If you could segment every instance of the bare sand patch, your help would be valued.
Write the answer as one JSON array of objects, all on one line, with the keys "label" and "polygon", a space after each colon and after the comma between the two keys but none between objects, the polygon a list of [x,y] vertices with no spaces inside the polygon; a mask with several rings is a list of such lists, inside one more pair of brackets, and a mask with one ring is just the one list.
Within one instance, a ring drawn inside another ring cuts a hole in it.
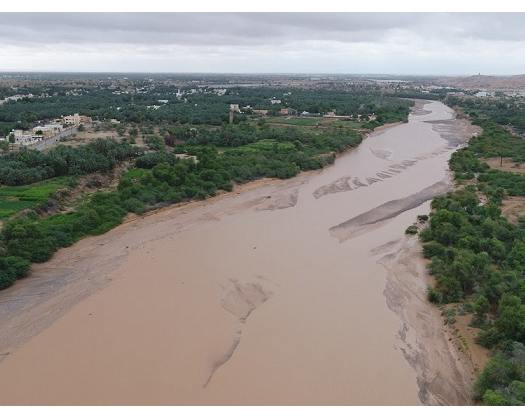
[{"label": "bare sand patch", "polygon": [[340,241],[344,241],[368,231],[368,227],[373,226],[378,226],[381,222],[386,221],[404,212],[417,207],[423,203],[430,200],[436,196],[441,195],[451,190],[451,184],[447,181],[440,181],[412,195],[399,199],[387,202],[377,207],[330,228],[330,233]]},{"label": "bare sand patch", "polygon": [[525,197],[517,196],[515,197],[508,197],[503,199],[501,207],[502,215],[508,219],[512,223],[517,224],[520,218],[525,217]]},{"label": "bare sand patch", "polygon": [[525,163],[521,163],[515,162],[510,158],[505,158],[501,159],[500,157],[493,157],[491,158],[481,160],[488,164],[491,169],[494,169],[513,173],[524,174],[525,172]]},{"label": "bare sand patch", "polygon": [[475,370],[470,358],[456,346],[442,320],[438,308],[428,303],[426,299],[426,288],[432,280],[426,271],[426,262],[421,256],[421,246],[417,237],[406,237],[400,241],[384,247],[378,253],[383,253],[378,262],[387,269],[387,283],[384,292],[388,306],[400,316],[402,322],[399,331],[400,347],[407,360],[418,373],[419,395],[424,404],[444,404],[463,405],[471,403],[470,392]]}]

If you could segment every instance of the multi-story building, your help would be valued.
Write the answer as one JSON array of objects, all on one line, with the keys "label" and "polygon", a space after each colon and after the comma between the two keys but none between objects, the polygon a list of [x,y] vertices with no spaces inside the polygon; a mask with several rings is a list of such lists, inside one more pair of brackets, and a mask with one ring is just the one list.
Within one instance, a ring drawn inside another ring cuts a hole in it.
[{"label": "multi-story building", "polygon": [[14,137],[14,143],[20,145],[25,145],[23,146],[34,144],[43,139],[43,136],[39,134],[35,134],[29,131],[19,130],[13,130],[11,131]]},{"label": "multi-story building", "polygon": [[63,124],[68,125],[72,125],[77,126],[83,124],[88,124],[92,123],[92,119],[88,116],[80,115],[76,112],[75,114],[62,117],[62,120]]},{"label": "multi-story building", "polygon": [[35,135],[40,135],[45,138],[48,138],[53,136],[59,133],[63,130],[63,126],[60,124],[53,123],[55,124],[48,124],[40,126],[33,127],[31,132]]}]

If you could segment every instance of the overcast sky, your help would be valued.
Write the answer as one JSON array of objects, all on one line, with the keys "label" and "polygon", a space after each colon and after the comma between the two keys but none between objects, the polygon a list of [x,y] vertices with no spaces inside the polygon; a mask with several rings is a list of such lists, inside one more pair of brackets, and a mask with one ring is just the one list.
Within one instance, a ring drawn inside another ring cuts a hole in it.
[{"label": "overcast sky", "polygon": [[203,72],[360,73],[421,74],[525,74],[525,14],[513,13],[504,14],[386,13],[238,13],[205,14],[195,13],[62,13],[24,14],[0,13],[0,71],[76,71]]}]

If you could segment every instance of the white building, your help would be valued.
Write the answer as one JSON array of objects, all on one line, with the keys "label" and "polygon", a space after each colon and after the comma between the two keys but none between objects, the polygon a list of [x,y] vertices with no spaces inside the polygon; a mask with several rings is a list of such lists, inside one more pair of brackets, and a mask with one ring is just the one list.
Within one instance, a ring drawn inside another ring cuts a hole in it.
[{"label": "white building", "polygon": [[20,130],[13,130],[12,132],[14,136],[15,144],[20,145],[28,145],[33,144],[43,139],[43,136],[34,134],[31,132]]},{"label": "white building", "polygon": [[32,134],[35,135],[40,135],[46,138],[53,136],[59,133],[63,130],[63,126],[60,124],[45,124],[47,125],[33,127],[32,130]]},{"label": "white building", "polygon": [[230,111],[236,112],[240,112],[239,104],[230,104]]},{"label": "white building", "polygon": [[75,114],[62,117],[62,123],[65,125],[72,125],[77,126],[81,124],[88,124],[92,123],[92,119],[88,116],[80,115],[76,112]]},{"label": "white building", "polygon": [[73,114],[75,115],[68,115],[63,117],[62,120],[65,125],[80,125],[80,115],[77,113]]},{"label": "white building", "polygon": [[3,100],[6,102],[13,101],[15,102],[22,99],[27,98],[31,98],[34,96],[31,94],[26,94],[24,95],[18,94],[8,97],[7,97]]},{"label": "white building", "polygon": [[272,105],[277,104],[281,104],[281,100],[279,99],[272,98],[274,99],[270,99],[270,102]]}]

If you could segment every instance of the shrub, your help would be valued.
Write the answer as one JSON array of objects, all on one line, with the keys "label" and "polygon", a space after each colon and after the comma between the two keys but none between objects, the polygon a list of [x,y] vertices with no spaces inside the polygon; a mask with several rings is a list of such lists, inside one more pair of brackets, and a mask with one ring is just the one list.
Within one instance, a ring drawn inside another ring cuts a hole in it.
[{"label": "shrub", "polygon": [[405,234],[412,235],[414,235],[418,233],[418,227],[414,225],[410,225],[405,231]]}]

